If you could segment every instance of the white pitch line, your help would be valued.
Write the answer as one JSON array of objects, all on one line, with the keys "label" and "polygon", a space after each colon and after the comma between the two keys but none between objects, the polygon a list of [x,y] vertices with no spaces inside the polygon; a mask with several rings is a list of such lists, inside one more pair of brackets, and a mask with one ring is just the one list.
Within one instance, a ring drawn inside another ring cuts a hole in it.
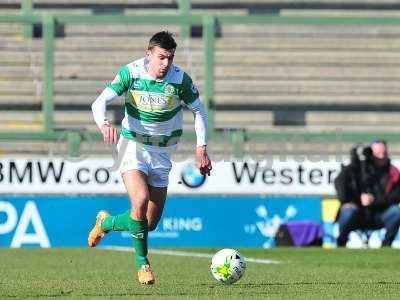
[{"label": "white pitch line", "polygon": [[[207,258],[212,258],[213,254],[203,253],[190,252],[184,251],[171,250],[153,249],[149,249],[149,253],[154,254],[172,256],[194,257]],[[248,262],[264,264],[278,264],[282,263],[281,261],[265,259],[260,259],[248,257],[245,257],[245,260]],[[128,252],[133,252],[133,248],[129,247],[117,246],[105,246],[98,248],[100,249],[117,251]]]}]

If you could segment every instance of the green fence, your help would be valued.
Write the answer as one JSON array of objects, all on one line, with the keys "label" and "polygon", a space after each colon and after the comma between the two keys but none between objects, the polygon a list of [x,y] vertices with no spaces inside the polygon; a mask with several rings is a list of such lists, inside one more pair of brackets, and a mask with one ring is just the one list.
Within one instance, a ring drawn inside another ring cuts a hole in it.
[{"label": "green fence", "polygon": [[[254,16],[226,16],[190,15],[190,5],[183,6],[182,11],[175,16],[155,15],[139,15],[135,16],[115,15],[39,15],[31,13],[32,1],[24,1],[23,9],[26,14],[18,15],[0,15],[0,22],[7,23],[21,23],[26,25],[26,34],[30,36],[32,24],[41,23],[43,27],[43,54],[44,58],[43,79],[43,130],[39,132],[22,131],[12,132],[0,132],[0,139],[15,140],[51,140],[55,141],[66,140],[70,143],[70,153],[78,153],[80,142],[86,139],[101,139],[100,133],[87,131],[83,132],[72,131],[67,133],[55,130],[53,119],[54,105],[53,98],[54,90],[53,86],[54,74],[54,38],[55,24],[93,24],[167,24],[181,25],[183,32],[193,25],[198,25],[203,27],[204,59],[204,91],[203,98],[210,117],[209,127],[211,139],[223,138],[228,134],[232,143],[236,146],[238,157],[241,153],[245,142],[252,139],[274,141],[283,141],[291,136],[300,136],[304,142],[317,142],[333,140],[337,139],[338,132],[300,132],[295,130],[282,133],[274,131],[264,132],[249,132],[242,130],[229,130],[225,132],[218,131],[214,128],[212,104],[214,93],[214,64],[215,34],[217,24],[250,24],[311,25],[357,25],[364,26],[376,24],[387,25],[400,25],[400,18],[388,17],[291,17],[264,15]],[[339,132],[341,141],[358,142],[365,142],[377,138],[376,135],[365,132],[358,133],[350,132]],[[400,134],[394,133],[379,134],[379,138],[384,138],[391,142],[400,142]],[[184,135],[185,139],[194,140],[194,133],[190,132]]]},{"label": "green fence", "polygon": [[[178,14],[184,17],[187,17],[191,15],[191,1],[189,0],[177,0],[178,9],[177,14]],[[33,14],[34,12],[34,0],[21,0],[21,13],[25,16],[29,16]],[[181,36],[185,38],[189,37],[190,33],[190,27],[187,25],[189,24],[181,23]],[[32,35],[32,27],[29,23],[25,27],[24,33],[26,37],[31,37]]]}]

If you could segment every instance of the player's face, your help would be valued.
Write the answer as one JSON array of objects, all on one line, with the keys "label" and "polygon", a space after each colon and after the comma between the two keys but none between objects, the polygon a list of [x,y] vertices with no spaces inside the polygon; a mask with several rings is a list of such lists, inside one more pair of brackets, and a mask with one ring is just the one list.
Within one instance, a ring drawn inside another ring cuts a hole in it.
[{"label": "player's face", "polygon": [[167,73],[173,61],[174,57],[175,49],[171,50],[167,50],[162,48],[158,46],[154,46],[151,50],[147,50],[148,70],[151,75],[156,78],[163,78]]}]

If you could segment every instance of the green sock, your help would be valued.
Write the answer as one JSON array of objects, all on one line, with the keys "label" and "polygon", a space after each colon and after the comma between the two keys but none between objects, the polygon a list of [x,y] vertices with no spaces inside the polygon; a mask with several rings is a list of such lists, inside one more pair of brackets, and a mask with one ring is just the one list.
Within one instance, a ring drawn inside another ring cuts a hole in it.
[{"label": "green sock", "polygon": [[122,214],[118,214],[120,215],[106,217],[102,223],[101,227],[103,231],[107,232],[112,230],[115,231],[130,231],[131,225],[131,223],[130,210],[128,210]]},{"label": "green sock", "polygon": [[142,265],[150,264],[147,258],[148,250],[147,246],[148,228],[148,224],[147,220],[135,220],[131,219],[131,225],[130,232],[133,238],[133,245],[135,249],[135,259],[137,268],[140,269]]},{"label": "green sock", "polygon": [[131,218],[130,214],[131,210],[127,210],[127,211],[119,215],[106,217],[102,223],[101,227],[103,231],[107,232],[112,230],[113,231],[129,231],[133,238],[133,244],[135,251],[135,259],[137,268],[140,269],[142,265],[149,264],[147,257],[148,251],[147,246],[148,228],[148,224],[147,220],[138,221]]}]

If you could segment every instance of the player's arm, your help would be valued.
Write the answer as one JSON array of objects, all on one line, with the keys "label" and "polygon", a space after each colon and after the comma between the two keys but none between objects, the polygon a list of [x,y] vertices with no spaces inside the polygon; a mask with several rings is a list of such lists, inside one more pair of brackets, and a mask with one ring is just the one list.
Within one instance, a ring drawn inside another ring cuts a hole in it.
[{"label": "player's arm", "polygon": [[195,129],[197,140],[197,146],[196,153],[198,162],[198,166],[202,175],[209,175],[212,168],[211,162],[207,153],[207,117],[205,109],[203,104],[200,99],[198,90],[195,84],[193,83],[191,78],[184,72],[183,83],[183,89],[181,97],[184,102],[190,110],[194,113]]},{"label": "player's arm", "polygon": [[117,98],[118,94],[111,88],[107,87],[103,91],[92,104],[91,106],[94,119],[102,134],[104,142],[110,144],[116,144],[118,140],[118,130],[110,124],[106,116],[106,108],[107,104]]},{"label": "player's arm", "polygon": [[118,141],[118,130],[110,124],[106,116],[106,110],[107,104],[111,102],[119,96],[121,95],[128,89],[131,79],[129,70],[127,66],[125,66],[120,69],[118,73],[112,82],[108,84],[106,88],[103,91],[93,103],[91,107],[93,113],[94,119],[102,134],[104,142],[110,144],[116,144]]},{"label": "player's arm", "polygon": [[194,114],[195,129],[197,140],[197,145],[196,152],[198,163],[199,168],[202,175],[210,175],[210,170],[211,172],[212,166],[211,161],[207,153],[207,116],[203,104],[198,97],[195,101],[188,105],[188,107]]}]

